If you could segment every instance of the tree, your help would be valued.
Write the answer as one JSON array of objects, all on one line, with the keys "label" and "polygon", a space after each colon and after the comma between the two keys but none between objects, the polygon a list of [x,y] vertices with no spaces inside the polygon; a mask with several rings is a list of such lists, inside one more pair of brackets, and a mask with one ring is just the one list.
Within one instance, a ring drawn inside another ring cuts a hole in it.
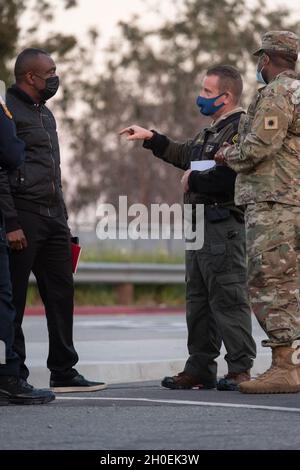
[{"label": "tree", "polygon": [[[119,129],[133,122],[165,132],[171,137],[181,141],[193,136],[207,121],[200,116],[195,104],[203,71],[213,63],[227,63],[237,66],[246,78],[248,96],[251,85],[250,75],[254,76],[254,62],[250,52],[257,47],[261,32],[271,29],[286,29],[297,30],[298,25],[291,20],[287,10],[282,8],[268,11],[265,0],[261,0],[257,6],[249,6],[247,0],[172,0],[173,19],[158,17],[158,26],[146,29],[141,26],[139,17],[134,17],[128,22],[120,22],[117,34],[104,54],[104,65],[100,74],[96,70],[94,52],[97,48],[98,30],[89,31],[89,44],[83,47],[75,36],[52,32],[43,35],[45,25],[52,24],[60,0],[0,0],[0,77],[8,83],[12,81],[12,70],[13,60],[20,49],[33,46],[46,48],[58,63],[62,93],[52,102],[62,130],[60,134],[62,143],[68,142],[72,156],[71,168],[72,176],[68,182],[66,195],[74,212],[85,211],[87,207],[94,207],[100,199],[117,204],[119,195],[127,194],[130,202],[141,202],[145,204],[164,202],[171,203],[181,201],[181,190],[179,182],[180,171],[155,159],[138,144],[128,144],[116,135]],[[30,12],[30,17],[28,30],[21,29],[21,18]],[[76,6],[77,0],[63,0],[63,6],[67,9]]]},{"label": "tree", "polygon": [[14,56],[16,52],[16,38],[18,37],[20,30],[18,24],[18,13],[24,6],[24,0],[16,0],[12,1],[0,0],[0,28],[1,32],[0,43],[0,73],[1,79],[7,83],[11,75],[8,67],[8,63]]},{"label": "tree", "polygon": [[[51,23],[55,17],[55,11],[58,4],[58,0],[0,0],[0,28],[1,32],[0,41],[0,78],[8,84],[13,80],[12,67],[13,61],[20,49],[27,47],[41,47],[46,49],[51,53],[53,53],[63,61],[69,51],[75,47],[76,43],[76,37],[72,36],[54,33],[49,35],[42,40],[39,38],[43,25]],[[26,14],[30,14],[30,23],[29,27],[22,31],[21,24],[22,17]],[[67,9],[77,6],[77,0],[63,0],[63,6]]]},{"label": "tree", "polygon": [[[146,204],[163,201],[170,203],[181,201],[182,193],[179,182],[179,171],[156,160],[149,153],[142,150],[139,143],[134,146],[119,138],[116,131],[129,124],[137,123],[149,128],[155,128],[182,142],[192,136],[207,122],[201,119],[194,103],[200,86],[200,76],[211,63],[227,63],[237,66],[249,82],[250,72],[254,79],[254,61],[251,52],[258,46],[261,33],[271,29],[297,29],[297,25],[289,17],[288,10],[281,8],[269,12],[264,0],[254,7],[249,7],[247,0],[178,0],[172,3],[176,11],[175,20],[164,19],[156,28],[145,29],[140,26],[139,17],[133,17],[131,21],[119,23],[119,32],[106,52],[105,71],[88,81],[84,78],[80,81],[76,74],[76,82],[72,86],[73,91],[77,87],[76,97],[83,102],[78,120],[66,110],[66,122],[72,135],[71,144],[73,154],[72,171],[77,177],[72,200],[73,211],[85,210],[88,205],[96,205],[100,198],[116,204],[119,195],[128,194],[129,203],[138,202]],[[90,58],[84,56],[87,62],[92,60],[92,49]]]}]

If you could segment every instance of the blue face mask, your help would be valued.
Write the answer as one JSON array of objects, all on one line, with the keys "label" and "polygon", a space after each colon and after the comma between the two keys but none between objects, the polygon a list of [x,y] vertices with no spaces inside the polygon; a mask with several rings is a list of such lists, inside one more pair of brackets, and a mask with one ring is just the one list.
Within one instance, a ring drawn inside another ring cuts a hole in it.
[{"label": "blue face mask", "polygon": [[218,96],[211,98],[206,98],[202,96],[198,96],[196,102],[197,105],[200,109],[201,114],[205,115],[206,116],[210,116],[214,114],[225,105],[223,103],[217,106],[214,105],[215,101],[219,98],[225,94],[226,93],[223,93]]},{"label": "blue face mask", "polygon": [[267,85],[267,83],[264,78],[262,74],[263,67],[260,71],[256,70],[256,81],[261,84],[266,85]]}]

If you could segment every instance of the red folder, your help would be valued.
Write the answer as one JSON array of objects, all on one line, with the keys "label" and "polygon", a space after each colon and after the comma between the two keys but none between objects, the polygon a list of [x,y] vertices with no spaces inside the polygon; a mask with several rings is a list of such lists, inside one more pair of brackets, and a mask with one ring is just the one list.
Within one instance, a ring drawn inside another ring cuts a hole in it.
[{"label": "red folder", "polygon": [[72,242],[71,244],[72,256],[72,272],[75,274],[77,271],[81,250],[81,246],[78,244]]}]

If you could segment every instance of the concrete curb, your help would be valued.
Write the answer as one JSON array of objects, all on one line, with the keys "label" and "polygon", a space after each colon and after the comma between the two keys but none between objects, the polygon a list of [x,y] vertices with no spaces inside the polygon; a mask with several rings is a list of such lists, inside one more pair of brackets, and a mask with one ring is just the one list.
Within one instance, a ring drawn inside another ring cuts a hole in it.
[{"label": "concrete curb", "polygon": [[[167,375],[174,375],[184,367],[184,361],[175,360],[173,361],[154,361],[132,362],[125,362],[79,363],[77,370],[90,380],[96,380],[103,381],[109,384],[124,383],[152,380],[158,380]],[[49,387],[49,372],[47,369],[40,366],[30,367],[30,383],[38,387]]]},{"label": "concrete curb", "polygon": [[[81,361],[78,365],[78,371],[84,375],[87,379],[103,381],[109,384],[126,383],[153,380],[161,381],[164,376],[171,376],[183,370],[185,360],[175,360],[166,360],[131,362],[91,362],[85,363]],[[37,387],[49,387],[49,372],[46,367],[29,365],[30,369],[30,373],[29,382]],[[260,354],[257,358],[252,369],[252,375],[255,376],[265,371],[270,366],[271,358],[269,354]],[[219,357],[217,361],[218,363],[218,376],[221,377],[227,373],[227,365],[223,358]]]}]

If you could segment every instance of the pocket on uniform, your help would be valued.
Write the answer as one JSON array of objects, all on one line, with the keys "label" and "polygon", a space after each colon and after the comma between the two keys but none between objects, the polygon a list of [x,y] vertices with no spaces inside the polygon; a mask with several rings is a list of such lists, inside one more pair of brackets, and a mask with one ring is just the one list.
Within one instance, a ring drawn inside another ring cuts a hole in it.
[{"label": "pocket on uniform", "polygon": [[25,165],[23,164],[20,168],[14,171],[9,174],[9,182],[12,189],[17,190],[17,192],[21,192],[25,185]]},{"label": "pocket on uniform", "polygon": [[212,270],[217,273],[229,270],[230,264],[230,260],[226,245],[225,243],[211,243],[210,246],[210,250],[211,256],[210,258]]},{"label": "pocket on uniform", "polygon": [[246,284],[247,279],[245,273],[232,273],[230,274],[218,275],[216,279],[217,283],[217,289],[219,289],[219,293],[218,297],[220,300],[220,304],[224,307],[229,307],[236,306],[241,304],[248,303],[248,298]]},{"label": "pocket on uniform", "polygon": [[216,144],[207,144],[204,149],[203,154],[204,154],[202,158],[206,160],[213,160],[216,153],[219,149],[220,148],[220,144],[218,143],[214,143]]},{"label": "pocket on uniform", "polygon": [[263,287],[284,282],[286,280],[292,279],[294,275],[297,276],[297,256],[295,251],[290,243],[286,242],[269,250],[264,251],[260,254],[249,259],[248,266],[249,285],[256,287]]},{"label": "pocket on uniform", "polygon": [[252,116],[251,116],[247,114],[242,114],[240,118],[238,131],[239,137],[239,139],[243,140],[244,140],[245,136],[248,134],[252,124],[253,119]]}]

